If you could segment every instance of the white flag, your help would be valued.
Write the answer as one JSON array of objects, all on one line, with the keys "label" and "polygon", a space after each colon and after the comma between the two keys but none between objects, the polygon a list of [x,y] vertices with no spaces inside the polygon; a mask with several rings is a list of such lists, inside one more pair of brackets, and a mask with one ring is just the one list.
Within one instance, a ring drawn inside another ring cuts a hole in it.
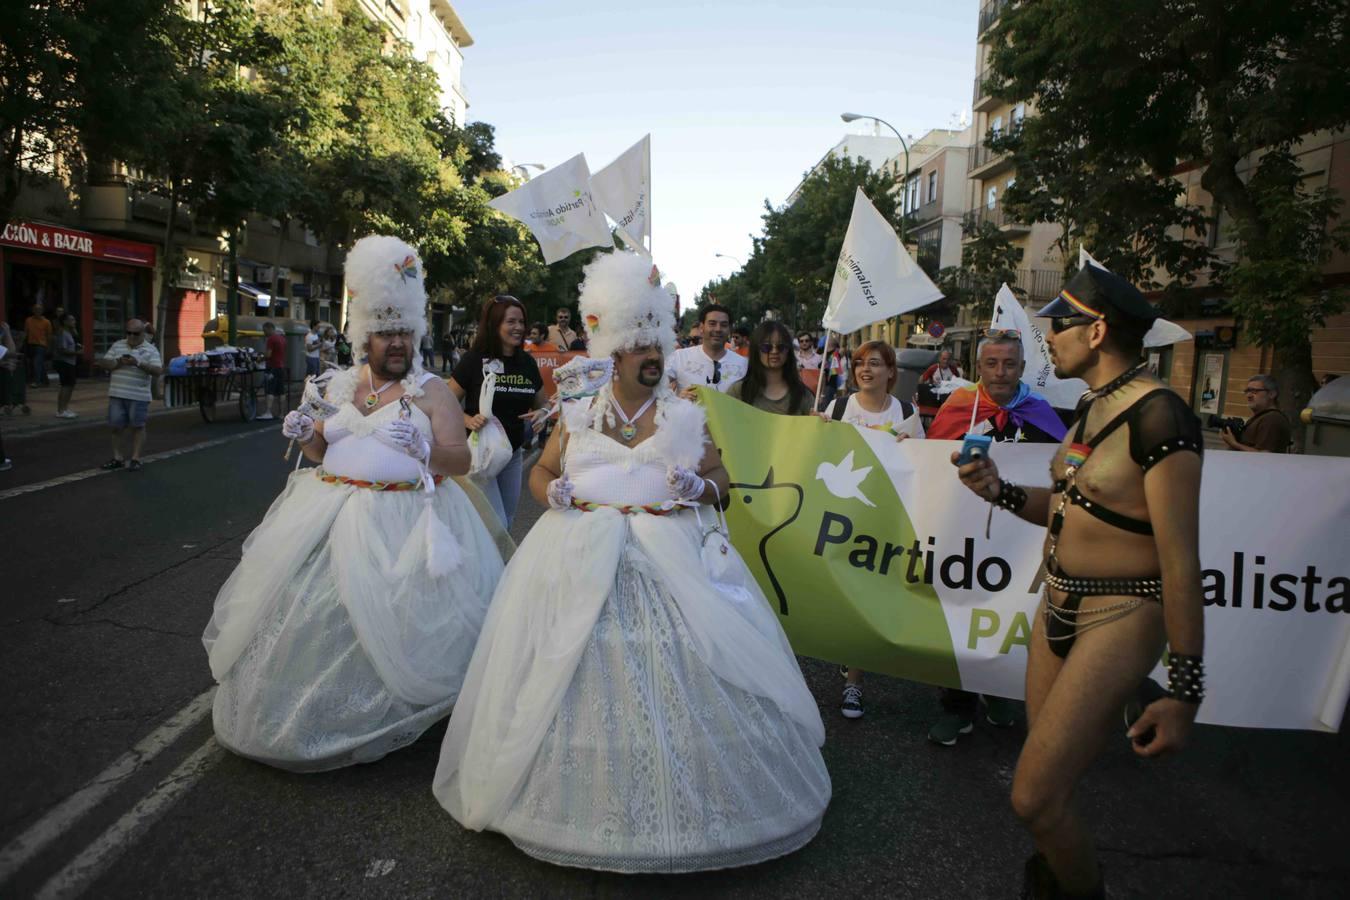
[{"label": "white flag", "polygon": [[1061,379],[1056,376],[1043,331],[1033,324],[1025,309],[1005,282],[997,293],[991,327],[995,329],[1015,330],[1021,335],[1026,366],[1021,379],[1030,389],[1044,398],[1055,408],[1074,409],[1081,394],[1089,388],[1081,378]]},{"label": "white flag", "polygon": [[873,323],[911,311],[941,299],[943,295],[906,251],[893,228],[858,188],[850,222],[839,257],[822,326],[830,331],[847,334]]},{"label": "white flag", "polygon": [[592,198],[589,172],[584,154],[578,155],[530,180],[518,188],[489,202],[490,206],[524,223],[538,241],[546,264],[551,264],[587,247],[613,247],[613,239],[603,215]]},{"label": "white flag", "polygon": [[623,233],[626,243],[636,249],[647,251],[651,236],[650,187],[650,133],[590,178],[597,205],[612,219]]},{"label": "white flag", "polygon": [[[1158,318],[1144,337],[1144,347],[1153,348],[1168,346],[1176,343],[1193,340],[1193,335],[1184,328],[1168,320]],[[1090,254],[1084,247],[1080,244],[1079,262],[1081,268],[1087,265],[1092,265],[1098,268],[1109,271]]]}]

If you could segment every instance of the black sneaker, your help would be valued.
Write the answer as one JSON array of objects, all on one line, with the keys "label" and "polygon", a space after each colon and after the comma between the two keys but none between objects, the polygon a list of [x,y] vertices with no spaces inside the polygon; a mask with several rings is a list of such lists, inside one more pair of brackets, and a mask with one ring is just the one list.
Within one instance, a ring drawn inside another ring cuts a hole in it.
[{"label": "black sneaker", "polygon": [[109,461],[103,464],[100,469],[109,471],[123,468],[124,464],[122,460],[116,459],[110,459]]},{"label": "black sneaker", "polygon": [[138,471],[142,469],[143,465],[141,461],[137,459],[131,459],[127,465],[128,471]]},{"label": "black sneaker", "polygon": [[864,716],[864,709],[862,703],[862,689],[860,685],[850,684],[844,688],[840,711],[843,716],[850,719],[856,719]]}]

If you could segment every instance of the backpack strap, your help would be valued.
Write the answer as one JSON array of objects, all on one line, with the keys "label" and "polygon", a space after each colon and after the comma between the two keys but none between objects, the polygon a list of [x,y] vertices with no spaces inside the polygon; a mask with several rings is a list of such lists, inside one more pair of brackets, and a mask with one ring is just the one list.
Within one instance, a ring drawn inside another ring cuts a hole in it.
[{"label": "backpack strap", "polygon": [[848,400],[850,395],[846,393],[838,393],[834,399],[833,404],[832,419],[837,422],[842,421],[845,414]]}]

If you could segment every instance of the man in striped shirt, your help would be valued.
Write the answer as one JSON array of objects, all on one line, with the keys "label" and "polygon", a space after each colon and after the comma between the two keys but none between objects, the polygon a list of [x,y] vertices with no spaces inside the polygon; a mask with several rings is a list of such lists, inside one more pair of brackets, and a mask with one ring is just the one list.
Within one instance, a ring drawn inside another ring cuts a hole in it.
[{"label": "man in striped shirt", "polygon": [[[145,437],[145,427],[151,396],[151,378],[162,372],[162,361],[157,349],[146,338],[144,322],[134,318],[127,321],[124,339],[115,342],[98,362],[100,367],[110,372],[108,417],[112,435],[113,457],[101,467],[106,470],[120,469],[126,466],[131,472],[141,469],[140,457]],[[132,432],[132,447],[129,461],[124,462],[122,453],[123,435],[130,428]]]}]

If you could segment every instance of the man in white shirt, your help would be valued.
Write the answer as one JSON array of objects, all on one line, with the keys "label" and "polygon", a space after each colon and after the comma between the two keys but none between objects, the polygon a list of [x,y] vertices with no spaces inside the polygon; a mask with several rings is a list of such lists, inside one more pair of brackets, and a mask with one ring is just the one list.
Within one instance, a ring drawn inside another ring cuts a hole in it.
[{"label": "man in white shirt", "polygon": [[821,355],[816,351],[814,338],[808,333],[802,333],[798,338],[798,349],[796,353],[798,370],[811,369],[820,369],[822,361]]},{"label": "man in white shirt", "polygon": [[748,369],[748,359],[728,350],[726,344],[731,332],[731,320],[729,311],[725,307],[710,303],[699,311],[699,325],[702,337],[701,345],[677,350],[669,358],[666,374],[676,382],[677,390],[687,399],[696,399],[693,389],[702,386],[711,386],[724,393],[735,383],[745,377]]},{"label": "man in white shirt", "polygon": [[317,376],[321,369],[321,360],[322,338],[320,334],[320,321],[313,320],[309,323],[311,331],[305,336],[304,343],[306,358],[306,376]]},{"label": "man in white shirt", "polygon": [[[144,322],[135,318],[128,320],[124,339],[115,342],[98,362],[100,367],[110,372],[108,417],[112,435],[113,457],[101,467],[107,471],[125,467],[133,472],[142,467],[140,457],[145,438],[145,426],[151,399],[151,378],[162,373],[162,360],[155,346],[146,339]],[[122,436],[129,427],[132,431],[132,448],[129,462],[124,463],[122,453]]]}]

